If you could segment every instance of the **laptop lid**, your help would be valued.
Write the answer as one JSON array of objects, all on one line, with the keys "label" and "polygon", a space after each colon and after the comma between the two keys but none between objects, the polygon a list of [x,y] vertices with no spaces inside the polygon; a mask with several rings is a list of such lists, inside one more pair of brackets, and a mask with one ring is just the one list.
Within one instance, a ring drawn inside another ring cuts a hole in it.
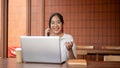
[{"label": "laptop lid", "polygon": [[60,40],[58,36],[48,36],[50,37],[46,36],[22,36],[20,37],[21,41],[22,50],[23,60],[25,62],[36,62],[51,63],[61,63],[65,61],[61,59],[61,51],[60,47],[61,49],[60,44]]}]

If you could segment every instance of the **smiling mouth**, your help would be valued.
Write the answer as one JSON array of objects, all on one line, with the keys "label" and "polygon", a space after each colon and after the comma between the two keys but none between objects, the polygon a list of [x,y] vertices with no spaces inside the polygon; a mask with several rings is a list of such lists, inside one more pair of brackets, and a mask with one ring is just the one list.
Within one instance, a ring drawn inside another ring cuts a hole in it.
[{"label": "smiling mouth", "polygon": [[57,31],[60,30],[58,29],[60,28],[57,28],[53,30]]}]

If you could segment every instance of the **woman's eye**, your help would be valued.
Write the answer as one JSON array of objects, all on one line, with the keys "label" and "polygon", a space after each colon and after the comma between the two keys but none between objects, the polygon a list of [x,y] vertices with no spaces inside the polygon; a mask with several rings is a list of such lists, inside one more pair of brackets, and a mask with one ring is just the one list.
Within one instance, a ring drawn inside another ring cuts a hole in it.
[{"label": "woman's eye", "polygon": [[59,24],[62,22],[58,21],[56,22]]},{"label": "woman's eye", "polygon": [[52,21],[51,23],[52,25],[56,24],[60,24],[62,22],[58,21]]},{"label": "woman's eye", "polygon": [[51,22],[51,24],[54,24],[54,22]]},{"label": "woman's eye", "polygon": [[60,24],[62,22],[59,21],[58,23]]}]

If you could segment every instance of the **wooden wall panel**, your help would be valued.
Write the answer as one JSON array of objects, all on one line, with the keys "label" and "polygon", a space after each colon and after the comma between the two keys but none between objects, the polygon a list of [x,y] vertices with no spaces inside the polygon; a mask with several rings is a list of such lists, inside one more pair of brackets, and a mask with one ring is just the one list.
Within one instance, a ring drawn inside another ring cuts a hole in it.
[{"label": "wooden wall panel", "polygon": [[1,47],[0,51],[1,49],[1,53],[2,57],[1,55],[2,58],[7,58],[8,57],[7,53],[8,54],[7,50],[8,48],[8,0],[1,0],[1,44],[0,49]]},{"label": "wooden wall panel", "polygon": [[44,35],[44,0],[31,0],[31,35],[33,36],[34,35],[35,36]]},{"label": "wooden wall panel", "polygon": [[26,11],[26,0],[9,0],[8,15],[8,47],[20,47],[20,36],[25,35],[26,35],[26,14],[27,16]]},{"label": "wooden wall panel", "polygon": [[120,24],[120,8],[120,1],[118,0],[85,0],[45,0],[45,28],[47,28],[48,21],[51,14],[57,12],[61,13],[63,16],[65,21],[64,28],[65,33],[67,33],[72,34],[75,40],[77,46],[78,45],[94,45],[98,50],[101,46],[112,45],[119,46],[120,44],[119,39],[120,41],[120,28],[119,30]]},{"label": "wooden wall panel", "polygon": [[1,13],[2,9],[1,11],[2,7],[1,4],[2,6],[1,1],[3,0],[0,0],[0,58],[2,55],[2,34],[1,27],[2,29],[1,24],[2,26],[1,22],[2,23],[1,19],[2,21],[1,16],[2,16]]}]

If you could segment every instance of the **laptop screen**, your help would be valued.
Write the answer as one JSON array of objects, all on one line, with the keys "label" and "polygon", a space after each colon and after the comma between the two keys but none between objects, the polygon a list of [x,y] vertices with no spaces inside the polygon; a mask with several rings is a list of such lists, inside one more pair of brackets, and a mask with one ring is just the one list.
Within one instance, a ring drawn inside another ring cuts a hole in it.
[{"label": "laptop screen", "polygon": [[23,57],[23,61],[26,62],[40,62],[55,63],[61,63],[64,61],[62,60],[61,59],[61,51],[60,47],[61,49],[60,44],[60,40],[58,36],[48,36],[50,37],[46,36],[22,36],[20,37],[21,41],[22,51]]}]

